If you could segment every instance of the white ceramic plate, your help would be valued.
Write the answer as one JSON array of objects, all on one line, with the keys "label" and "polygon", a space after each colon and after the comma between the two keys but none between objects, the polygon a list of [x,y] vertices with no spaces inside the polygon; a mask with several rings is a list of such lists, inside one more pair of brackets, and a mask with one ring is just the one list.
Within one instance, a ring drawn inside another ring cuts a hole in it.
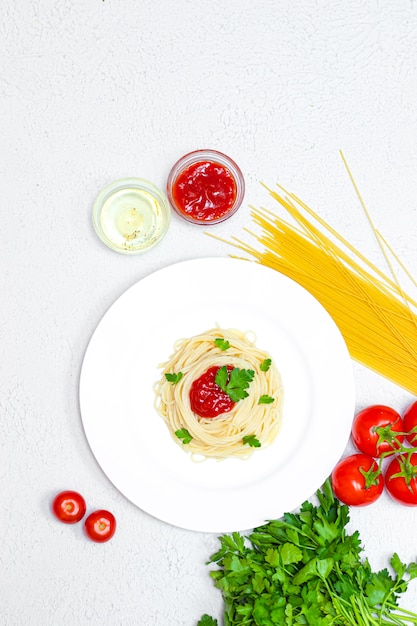
[{"label": "white ceramic plate", "polygon": [[[110,481],[133,503],[156,518],[182,528],[217,533],[248,530],[297,507],[323,483],[343,453],[348,441],[354,410],[354,386],[351,360],[342,336],[332,319],[312,295],[286,276],[253,262],[227,258],[210,258],[182,262],[160,270],[139,281],[118,298],[100,321],[90,341],[83,361],[80,383],[80,406],[85,433],[95,457]],[[192,336],[216,325],[226,328],[231,327],[255,332],[257,346],[269,352],[281,372],[284,390],[283,427],[274,444],[267,449],[257,450],[250,460],[229,459],[196,463],[172,440],[165,424],[155,410],[153,387],[160,374],[157,366],[172,354],[174,342],[179,338]]]}]

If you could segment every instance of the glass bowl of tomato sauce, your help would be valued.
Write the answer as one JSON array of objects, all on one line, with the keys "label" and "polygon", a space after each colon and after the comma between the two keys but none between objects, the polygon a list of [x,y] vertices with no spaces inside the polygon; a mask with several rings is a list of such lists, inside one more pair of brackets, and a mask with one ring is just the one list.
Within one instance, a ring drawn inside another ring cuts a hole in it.
[{"label": "glass bowl of tomato sauce", "polygon": [[189,222],[207,225],[219,223],[231,217],[241,205],[244,197],[245,189],[245,183],[243,175],[239,167],[230,157],[216,150],[200,149],[189,153],[180,158],[174,165],[169,174],[167,182],[167,195],[171,205],[178,215]]}]

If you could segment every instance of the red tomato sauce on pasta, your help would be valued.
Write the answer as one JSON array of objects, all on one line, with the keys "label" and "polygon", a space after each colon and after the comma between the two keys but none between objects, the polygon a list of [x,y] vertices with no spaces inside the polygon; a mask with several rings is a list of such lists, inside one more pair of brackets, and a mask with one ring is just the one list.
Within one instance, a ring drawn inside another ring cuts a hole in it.
[{"label": "red tomato sauce on pasta", "polygon": [[220,219],[229,213],[235,202],[237,193],[237,187],[235,179],[229,169],[219,163],[208,161],[201,161],[188,166],[179,174],[172,188],[172,195],[178,208],[184,215],[196,220],[209,222]]},{"label": "red tomato sauce on pasta", "polygon": [[[221,414],[229,412],[232,410],[235,404],[227,394],[216,384],[215,379],[219,366],[213,366],[192,383],[189,394],[190,400],[191,410],[202,418],[214,418]],[[228,371],[233,370],[232,366],[227,366]]]}]

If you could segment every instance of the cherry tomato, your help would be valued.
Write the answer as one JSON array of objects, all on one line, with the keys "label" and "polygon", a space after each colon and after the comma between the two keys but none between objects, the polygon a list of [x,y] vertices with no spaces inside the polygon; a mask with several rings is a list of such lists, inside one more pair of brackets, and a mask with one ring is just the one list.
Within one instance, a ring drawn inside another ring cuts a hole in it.
[{"label": "cherry tomato", "polygon": [[[382,474],[374,474],[374,478],[372,481],[372,473],[377,472],[378,466],[376,462],[372,457],[362,454],[355,454],[341,460],[334,469],[331,476],[332,487],[335,495],[340,501],[348,505],[357,506],[361,506],[368,505],[377,500],[380,496],[383,490],[384,482]],[[361,471],[366,472],[372,470],[368,480]]]},{"label": "cherry tomato", "polygon": [[[403,432],[403,421],[399,413],[390,407],[382,405],[374,405],[368,407],[357,413],[354,419],[352,429],[352,439],[355,445],[358,449],[362,453],[375,458],[380,457],[382,453],[397,449],[404,439],[404,435],[396,435],[397,432]],[[386,440],[381,440],[378,445],[378,440],[385,435]],[[377,428],[381,429],[379,433],[374,430]]]},{"label": "cherry tomato", "polygon": [[406,434],[406,438],[411,445],[415,447],[417,446],[417,400],[406,409],[406,410],[403,416],[404,431],[409,433],[412,429],[416,429],[414,433],[407,435]]},{"label": "cherry tomato", "polygon": [[85,521],[85,531],[88,537],[95,542],[102,543],[108,541],[114,536],[116,529],[116,520],[113,514],[106,510],[97,510],[90,514]]},{"label": "cherry tomato", "polygon": [[52,509],[55,516],[61,521],[65,523],[71,524],[79,522],[84,517],[86,510],[86,504],[83,496],[77,492],[67,490],[69,491],[64,491],[57,494],[52,503]]},{"label": "cherry tomato", "polygon": [[[387,491],[394,500],[402,504],[409,506],[417,506],[417,453],[412,453],[411,455],[401,454],[392,459],[385,472],[385,483]],[[399,472],[404,475],[398,476]]]}]

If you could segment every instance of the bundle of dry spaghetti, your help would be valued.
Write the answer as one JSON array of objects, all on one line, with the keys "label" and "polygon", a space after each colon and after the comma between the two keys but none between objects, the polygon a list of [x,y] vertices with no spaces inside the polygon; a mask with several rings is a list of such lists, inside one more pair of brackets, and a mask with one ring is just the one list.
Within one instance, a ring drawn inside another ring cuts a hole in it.
[{"label": "bundle of dry spaghetti", "polygon": [[[269,189],[270,194],[293,218],[294,226],[267,209],[252,209],[252,218],[261,230],[260,235],[249,231],[264,248],[259,250],[234,237],[230,243],[249,254],[260,263],[275,269],[291,278],[309,291],[325,308],[337,324],[345,340],[351,357],[411,392],[417,395],[417,329],[416,302],[403,291],[395,275],[392,279],[382,272],[293,194],[281,193]],[[385,240],[370,223],[380,244]]]}]

